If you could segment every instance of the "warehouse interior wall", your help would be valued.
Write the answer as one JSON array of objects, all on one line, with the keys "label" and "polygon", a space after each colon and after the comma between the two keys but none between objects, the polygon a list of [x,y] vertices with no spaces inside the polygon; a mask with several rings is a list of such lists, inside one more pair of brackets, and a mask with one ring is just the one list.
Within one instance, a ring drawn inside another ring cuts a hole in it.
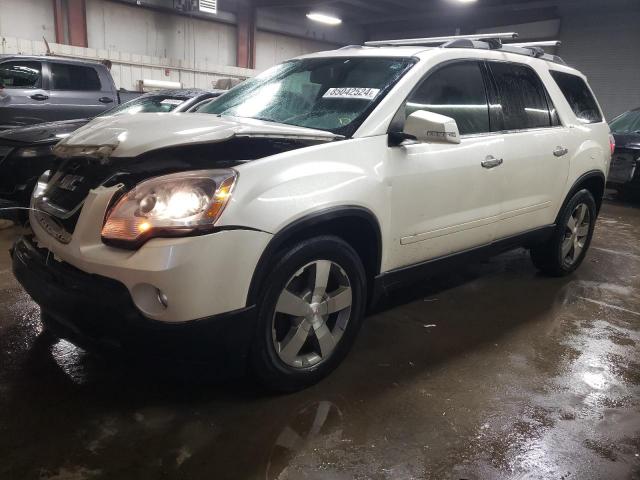
[{"label": "warehouse interior wall", "polygon": [[0,0],[0,36],[22,38],[30,40],[42,40],[43,35],[49,41],[55,41],[55,31],[53,1],[49,0]]},{"label": "warehouse interior wall", "polygon": [[[217,66],[236,66],[237,42],[236,26],[232,24],[195,18],[104,0],[86,0],[86,13],[88,48],[98,51],[109,51],[111,56],[135,59],[140,57],[149,57],[170,59],[167,66],[178,65],[192,69],[205,71]],[[324,41],[331,31],[310,25],[302,28],[283,14],[280,27],[272,15],[267,14],[262,18],[258,18],[256,40],[256,70],[263,70],[286,59],[314,51],[333,49],[346,43],[350,40],[361,41],[362,33],[350,33],[343,28],[335,31],[332,42]],[[42,41],[43,36],[51,43],[56,42],[52,0],[0,0],[0,36],[16,39],[13,43],[25,45],[30,41]],[[17,50],[25,53],[36,53],[27,47]],[[129,81],[124,79],[123,86],[130,88]],[[291,34],[275,31],[279,28]],[[4,53],[17,53],[10,49]]]},{"label": "warehouse interior wall", "polygon": [[256,71],[262,71],[285,60],[312,52],[327,50],[331,50],[337,48],[335,44],[326,43],[303,38],[296,38],[286,35],[262,31],[258,31],[256,38]]},{"label": "warehouse interior wall", "polygon": [[90,48],[114,50],[143,55],[181,59],[192,65],[202,61],[213,64],[232,66],[236,65],[236,26],[178,15],[101,0],[87,0],[86,7],[88,42]]},{"label": "warehouse interior wall", "polygon": [[598,11],[563,10],[560,37],[562,43],[558,52],[567,63],[583,72],[586,76],[600,103],[608,120],[630,109],[640,107],[640,55],[637,50],[640,45],[640,2],[631,2],[623,9],[615,9],[607,8],[606,3]]}]

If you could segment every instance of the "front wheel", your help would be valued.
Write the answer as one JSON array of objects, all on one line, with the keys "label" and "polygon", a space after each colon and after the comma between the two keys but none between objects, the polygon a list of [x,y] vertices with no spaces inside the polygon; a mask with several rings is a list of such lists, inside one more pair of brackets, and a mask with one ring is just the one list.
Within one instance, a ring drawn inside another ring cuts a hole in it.
[{"label": "front wheel", "polygon": [[263,286],[260,298],[257,331],[252,345],[251,364],[253,372],[266,387],[279,391],[294,391],[313,384],[335,369],[347,354],[354,341],[362,320],[366,303],[366,278],[364,268],[358,255],[352,247],[338,237],[323,236],[302,241],[285,252],[281,252]]},{"label": "front wheel", "polygon": [[559,216],[555,231],[550,239],[545,243],[531,248],[531,257],[535,266],[544,273],[553,276],[562,276],[572,273],[583,261],[592,239],[597,213],[596,203],[592,194],[588,190],[584,189],[575,193],[563,208]]}]

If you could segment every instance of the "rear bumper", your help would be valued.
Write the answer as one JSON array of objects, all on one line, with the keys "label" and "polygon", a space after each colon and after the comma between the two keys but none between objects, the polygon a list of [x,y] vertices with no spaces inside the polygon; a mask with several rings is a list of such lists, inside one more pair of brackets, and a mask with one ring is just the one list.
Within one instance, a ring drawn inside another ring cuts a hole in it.
[{"label": "rear bumper", "polygon": [[165,360],[207,362],[216,376],[223,377],[240,373],[244,370],[254,329],[256,310],[253,306],[201,319],[177,323],[170,323],[148,319],[137,310],[126,287],[116,280],[83,272],[68,264],[53,259],[48,250],[37,248],[28,238],[22,237],[13,245],[12,254],[14,275],[41,308],[45,324],[60,336],[89,349],[101,348],[116,349],[137,355],[141,354]]}]

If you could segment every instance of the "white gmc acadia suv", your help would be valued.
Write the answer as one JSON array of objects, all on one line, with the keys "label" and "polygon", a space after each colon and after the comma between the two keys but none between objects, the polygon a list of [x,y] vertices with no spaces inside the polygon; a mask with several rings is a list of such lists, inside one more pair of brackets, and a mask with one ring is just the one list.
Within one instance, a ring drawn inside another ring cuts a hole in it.
[{"label": "white gmc acadia suv", "polygon": [[61,142],[55,150],[62,163],[56,170],[44,174],[33,195],[30,222],[34,234],[19,239],[12,250],[14,274],[41,308],[44,325],[59,336],[90,346],[118,345],[126,351],[146,349],[167,360],[204,360],[219,374],[249,370],[271,389],[296,390],[320,380],[343,360],[353,343],[367,308],[380,294],[457,262],[522,246],[529,247],[534,264],[548,275],[565,275],[576,269],[586,256],[600,206],[611,155],[610,130],[583,75],[536,47],[501,45],[499,41],[474,38],[443,41],[441,46],[357,46],[303,56],[277,66],[240,85],[196,113],[136,115],[95,120]]}]

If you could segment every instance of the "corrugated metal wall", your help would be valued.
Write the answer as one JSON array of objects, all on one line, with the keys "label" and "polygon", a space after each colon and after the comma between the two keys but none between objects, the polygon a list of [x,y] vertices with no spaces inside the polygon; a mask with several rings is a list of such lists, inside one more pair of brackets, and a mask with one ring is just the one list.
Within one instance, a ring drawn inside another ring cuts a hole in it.
[{"label": "corrugated metal wall", "polygon": [[[62,44],[50,43],[51,50],[55,54],[95,60],[110,59],[112,63],[111,72],[117,87],[136,91],[138,81],[144,79],[179,81],[185,89],[194,87],[206,89],[212,89],[217,79],[230,77],[241,78],[252,77],[256,71],[232,66],[210,65],[203,61],[197,62],[195,68],[190,66],[186,61],[171,58],[142,55],[110,50],[76,47]],[[0,54],[28,54],[41,55],[46,53],[46,48],[43,41],[21,39],[10,37],[2,37],[0,44]]]},{"label": "corrugated metal wall", "polygon": [[285,60],[305,54],[325,50],[332,50],[338,48],[335,44],[299,38],[295,38],[285,35],[261,31],[258,31],[256,37],[256,70],[261,71]]},{"label": "corrugated metal wall", "polygon": [[628,8],[604,8],[596,10],[590,9],[587,12],[575,9],[563,9],[560,38],[563,42],[558,53],[569,65],[582,71],[587,76],[608,120],[631,108],[640,107],[640,7],[639,2],[629,3]]}]

